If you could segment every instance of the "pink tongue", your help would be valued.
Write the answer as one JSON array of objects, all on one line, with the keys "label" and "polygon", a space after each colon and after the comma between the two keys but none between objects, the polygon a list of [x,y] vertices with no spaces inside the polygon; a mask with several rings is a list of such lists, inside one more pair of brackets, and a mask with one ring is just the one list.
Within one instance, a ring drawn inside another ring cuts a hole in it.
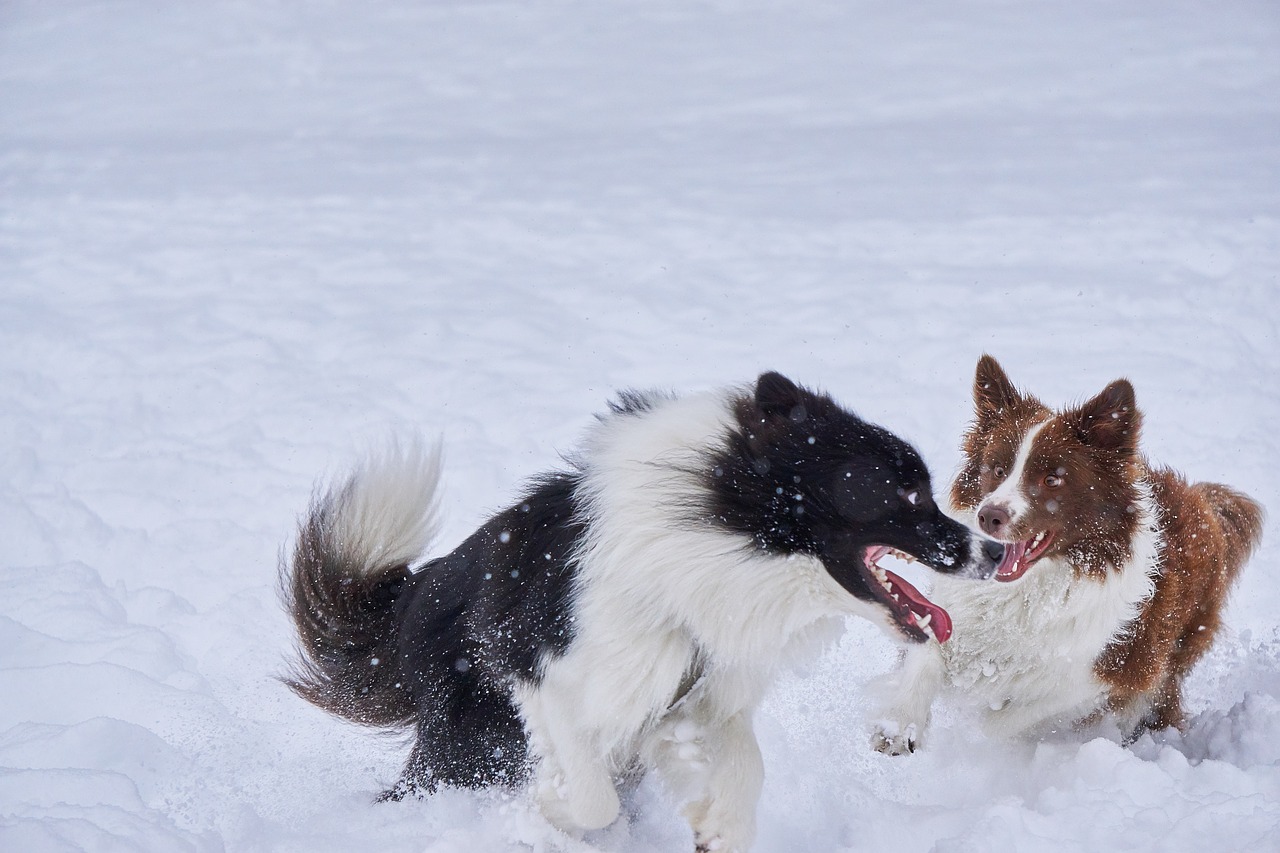
[{"label": "pink tongue", "polygon": [[1027,542],[1015,542],[1013,543],[1005,543],[1005,550],[1003,558],[996,570],[995,574],[997,578],[1008,578],[1017,577],[1020,573],[1017,563],[1024,554],[1027,548]]},{"label": "pink tongue", "polygon": [[948,613],[942,608],[928,600],[911,584],[887,569],[885,574],[894,592],[907,603],[908,608],[918,621],[927,616],[931,617],[929,627],[939,643],[945,642],[952,634],[952,623]]}]

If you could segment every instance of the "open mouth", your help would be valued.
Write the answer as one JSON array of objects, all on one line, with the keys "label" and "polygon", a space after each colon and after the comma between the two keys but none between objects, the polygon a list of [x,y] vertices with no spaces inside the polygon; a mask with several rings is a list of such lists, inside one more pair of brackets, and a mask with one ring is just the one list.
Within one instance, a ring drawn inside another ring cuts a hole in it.
[{"label": "open mouth", "polygon": [[1017,542],[1006,543],[1004,558],[996,570],[995,577],[998,581],[1007,582],[1020,578],[1048,549],[1054,538],[1054,534],[1042,531],[1030,539]]},{"label": "open mouth", "polygon": [[864,558],[866,569],[876,582],[872,587],[878,598],[889,610],[898,626],[908,638],[920,642],[931,638],[940,643],[945,642],[952,634],[952,622],[946,611],[930,601],[911,584],[892,572],[877,565],[878,561],[889,554],[908,562],[915,562],[917,558],[912,555],[884,545],[875,545],[867,548]]}]

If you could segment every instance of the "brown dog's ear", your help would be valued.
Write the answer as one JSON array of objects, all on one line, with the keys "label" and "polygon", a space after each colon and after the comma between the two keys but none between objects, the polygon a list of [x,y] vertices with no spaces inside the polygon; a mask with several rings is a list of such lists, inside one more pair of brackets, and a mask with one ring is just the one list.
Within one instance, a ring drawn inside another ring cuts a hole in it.
[{"label": "brown dog's ear", "polygon": [[997,361],[989,355],[984,354],[977,364],[973,389],[976,416],[979,425],[989,424],[998,418],[1022,407],[1026,401],[1013,385]]},{"label": "brown dog's ear", "polygon": [[1132,453],[1136,452],[1141,424],[1141,416],[1136,407],[1135,394],[1132,384],[1124,379],[1119,379],[1108,385],[1102,392],[1079,407],[1063,415],[1064,419],[1084,444],[1104,450]]}]

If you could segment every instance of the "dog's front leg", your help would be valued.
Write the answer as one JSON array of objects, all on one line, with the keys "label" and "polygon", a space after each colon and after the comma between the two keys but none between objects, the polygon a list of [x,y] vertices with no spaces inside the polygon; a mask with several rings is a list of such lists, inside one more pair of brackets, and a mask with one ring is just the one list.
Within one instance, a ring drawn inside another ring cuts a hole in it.
[{"label": "dog's front leg", "polygon": [[880,694],[881,700],[878,711],[873,718],[872,748],[892,756],[914,752],[921,745],[930,721],[932,704],[941,689],[945,674],[944,663],[936,643],[927,643],[908,648],[898,671],[883,678],[873,687],[873,692]]},{"label": "dog's front leg", "polygon": [[677,795],[689,800],[683,811],[693,830],[697,850],[721,853],[746,853],[755,837],[756,811],[763,780],[763,764],[748,711],[739,712],[723,722],[710,722],[691,709],[687,712],[674,712],[663,724],[651,743],[648,761],[658,768],[665,782]]},{"label": "dog's front leg", "polygon": [[763,762],[748,711],[743,711],[730,718],[720,730],[718,748],[712,756],[704,798],[689,804],[685,812],[693,829],[698,850],[722,853],[746,853],[755,837],[756,811],[763,781]]},{"label": "dog's front leg", "polygon": [[600,829],[612,823],[620,813],[620,801],[608,765],[594,732],[580,725],[582,704],[571,691],[555,690],[544,684],[543,688],[524,698],[521,704],[532,752],[536,762],[533,783],[533,792],[542,813],[553,825],[567,832]]}]

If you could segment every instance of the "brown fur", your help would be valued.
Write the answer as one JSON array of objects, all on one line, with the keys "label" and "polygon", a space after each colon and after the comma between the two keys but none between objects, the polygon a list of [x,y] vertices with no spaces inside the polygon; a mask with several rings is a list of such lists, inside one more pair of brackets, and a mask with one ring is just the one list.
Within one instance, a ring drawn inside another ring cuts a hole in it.
[{"label": "brown fur", "polygon": [[965,463],[951,490],[955,506],[975,510],[1009,473],[1021,441],[1034,425],[1048,422],[1036,438],[1021,482],[1031,505],[1001,536],[1010,541],[1029,539],[1042,531],[1055,534],[1045,556],[1066,557],[1084,583],[1103,580],[1109,572],[1124,571],[1140,521],[1137,509],[1142,483],[1151,484],[1163,545],[1155,590],[1136,618],[1094,662],[1094,673],[1110,687],[1109,708],[1122,712],[1151,697],[1155,700],[1145,724],[1158,728],[1182,724],[1181,687],[1184,678],[1213,642],[1230,587],[1260,538],[1264,512],[1255,501],[1225,486],[1207,483],[1189,484],[1172,470],[1152,468],[1137,449],[1142,419],[1130,383],[1119,379],[1085,404],[1055,413],[1034,397],[1017,391],[993,357],[982,356],[974,383],[975,419],[964,439]]},{"label": "brown fur", "polygon": [[1159,691],[1147,725],[1155,729],[1182,724],[1181,685],[1187,674],[1213,643],[1221,624],[1221,613],[1232,584],[1260,538],[1263,519],[1262,508],[1248,497],[1226,487],[1210,483],[1189,484],[1180,475],[1166,468],[1149,472],[1159,512],[1159,524],[1164,535],[1162,571],[1151,599],[1147,602],[1129,635],[1111,644],[1095,664],[1095,672],[1111,686],[1111,706],[1120,710],[1151,690]]}]

